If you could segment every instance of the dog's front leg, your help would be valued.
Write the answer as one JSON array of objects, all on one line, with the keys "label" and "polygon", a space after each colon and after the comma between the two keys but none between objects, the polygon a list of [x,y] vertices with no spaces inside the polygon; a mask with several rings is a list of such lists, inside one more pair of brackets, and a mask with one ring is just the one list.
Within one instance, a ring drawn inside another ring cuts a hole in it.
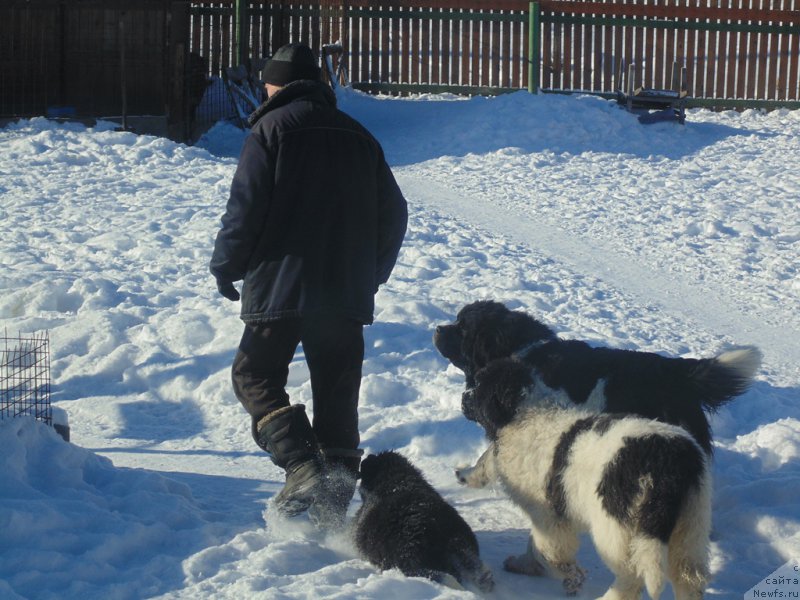
[{"label": "dog's front leg", "polygon": [[455,472],[457,479],[460,483],[473,488],[482,488],[493,482],[496,476],[494,454],[494,445],[490,444],[485,452],[483,453],[474,466],[457,468]]}]

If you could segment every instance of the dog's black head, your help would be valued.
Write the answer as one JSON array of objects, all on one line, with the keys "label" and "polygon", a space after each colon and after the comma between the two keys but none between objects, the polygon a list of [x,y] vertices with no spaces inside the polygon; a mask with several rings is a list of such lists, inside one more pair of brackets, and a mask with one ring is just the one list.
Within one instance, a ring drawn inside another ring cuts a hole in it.
[{"label": "dog's black head", "polygon": [[499,430],[510,423],[515,416],[520,405],[525,397],[527,389],[533,384],[533,377],[530,366],[511,358],[494,360],[476,374],[476,384],[474,388],[465,392],[462,397],[462,410],[466,416],[478,422],[484,429],[489,439],[495,439]]},{"label": "dog's black head", "polygon": [[552,339],[556,336],[551,329],[529,315],[522,312],[510,310],[502,304],[494,301],[478,301],[464,307],[460,310],[454,323],[438,326],[435,331],[433,340],[437,350],[455,366],[465,372],[468,389],[475,385],[475,374],[492,360],[508,357],[532,343],[539,341]]}]

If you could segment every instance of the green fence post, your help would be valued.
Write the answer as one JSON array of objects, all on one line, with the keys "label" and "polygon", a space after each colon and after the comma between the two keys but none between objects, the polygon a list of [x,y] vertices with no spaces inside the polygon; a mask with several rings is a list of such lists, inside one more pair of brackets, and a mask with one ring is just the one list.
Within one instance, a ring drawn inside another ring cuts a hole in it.
[{"label": "green fence post", "polygon": [[234,29],[236,38],[235,43],[235,53],[237,64],[243,64],[248,57],[247,36],[248,38],[248,25],[246,12],[247,6],[247,0],[236,0],[235,6],[234,25]]},{"label": "green fence post", "polygon": [[531,93],[538,93],[540,86],[540,64],[541,60],[540,51],[540,11],[539,2],[533,1],[529,3],[529,24],[528,71],[528,91]]}]

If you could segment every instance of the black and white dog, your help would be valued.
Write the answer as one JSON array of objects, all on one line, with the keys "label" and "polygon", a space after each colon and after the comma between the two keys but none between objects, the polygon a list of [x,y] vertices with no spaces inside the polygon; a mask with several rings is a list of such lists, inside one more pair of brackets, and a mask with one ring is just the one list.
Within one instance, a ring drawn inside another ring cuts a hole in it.
[{"label": "black and white dog", "polygon": [[[506,395],[501,387],[491,393],[479,395],[473,413],[492,441],[493,450],[483,465],[488,475],[501,482],[511,498],[531,518],[531,547],[526,555],[508,558],[505,567],[538,575],[547,574],[561,578],[567,594],[577,594],[585,577],[575,558],[581,533],[589,532],[601,558],[616,577],[603,599],[638,600],[644,587],[654,600],[658,598],[668,580],[672,584],[676,600],[700,600],[708,580],[708,550],[711,515],[710,457],[683,428],[631,415],[604,414],[554,407],[546,400],[534,400],[520,409],[517,398]],[[478,373],[475,384],[482,386],[482,372]],[[519,561],[527,561],[526,569],[520,569]]]},{"label": "black and white dog", "polygon": [[473,585],[483,592],[491,591],[494,584],[492,573],[480,558],[477,539],[469,526],[454,508],[446,502],[407,459],[396,452],[388,451],[369,456],[361,463],[361,477],[360,492],[363,502],[354,519],[354,535],[356,546],[363,557],[382,569],[397,568],[408,576],[426,577],[447,584],[447,575],[453,576],[460,585]]},{"label": "black and white dog", "polygon": [[[466,375],[466,390],[462,397],[462,410],[467,418],[475,420],[475,405],[482,402],[483,391],[488,390],[523,401],[532,396],[548,395],[552,403],[564,406],[580,407],[594,412],[629,413],[685,427],[706,452],[711,453],[712,437],[705,411],[714,411],[747,389],[761,362],[761,353],[755,347],[746,347],[722,353],[712,358],[692,359],[662,356],[654,353],[590,346],[584,341],[559,339],[549,327],[527,314],[511,310],[495,301],[480,301],[468,305],[460,310],[454,323],[438,326],[434,335],[434,343],[439,352]],[[476,386],[477,373],[495,362],[489,373],[484,373],[480,386]],[[509,387],[507,394],[497,388]]]}]

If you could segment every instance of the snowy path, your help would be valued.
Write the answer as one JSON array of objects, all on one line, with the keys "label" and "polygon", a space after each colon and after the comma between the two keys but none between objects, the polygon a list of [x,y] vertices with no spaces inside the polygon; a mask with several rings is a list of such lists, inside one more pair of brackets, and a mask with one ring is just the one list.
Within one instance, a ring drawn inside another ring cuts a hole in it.
[{"label": "snowy path", "polygon": [[480,203],[465,201],[465,195],[434,181],[399,171],[397,179],[410,201],[458,218],[470,224],[524,245],[566,266],[576,273],[589,274],[632,297],[643,307],[655,307],[684,323],[690,329],[699,328],[720,334],[724,332],[741,344],[753,344],[764,350],[771,365],[782,371],[800,363],[800,346],[795,343],[800,335],[800,320],[795,306],[760,305],[760,312],[745,311],[717,285],[709,285],[680,276],[691,273],[662,272],[655,266],[635,259],[594,238],[590,240],[566,231],[542,214],[532,217],[485,196]]}]

